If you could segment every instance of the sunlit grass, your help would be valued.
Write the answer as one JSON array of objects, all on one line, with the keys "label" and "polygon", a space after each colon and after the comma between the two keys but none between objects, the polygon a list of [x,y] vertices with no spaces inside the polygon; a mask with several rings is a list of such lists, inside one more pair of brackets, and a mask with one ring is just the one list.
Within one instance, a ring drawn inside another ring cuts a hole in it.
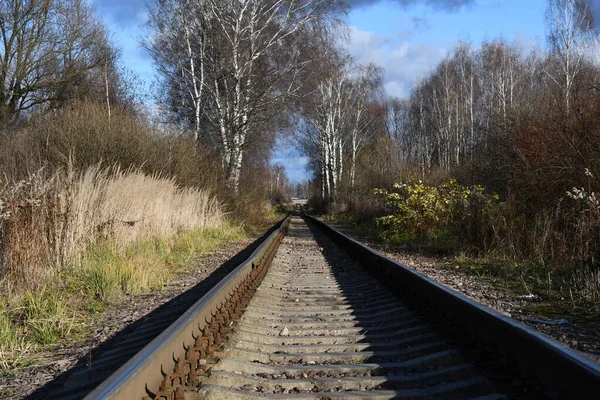
[{"label": "sunlit grass", "polygon": [[0,296],[0,351],[3,361],[0,368],[14,368],[27,362],[28,354],[52,344],[71,342],[83,339],[87,333],[86,326],[99,314],[116,305],[124,296],[162,290],[169,281],[179,273],[190,270],[201,258],[224,244],[243,239],[246,233],[238,226],[226,224],[218,228],[206,228],[177,234],[169,238],[140,239],[125,247],[109,239],[87,249],[69,269],[69,273],[63,273],[47,285],[36,290],[28,290],[12,297]]}]

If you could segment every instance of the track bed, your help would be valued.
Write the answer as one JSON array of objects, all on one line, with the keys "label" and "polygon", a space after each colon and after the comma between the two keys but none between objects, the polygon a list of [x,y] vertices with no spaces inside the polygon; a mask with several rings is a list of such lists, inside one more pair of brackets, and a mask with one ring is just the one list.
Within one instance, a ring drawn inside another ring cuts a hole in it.
[{"label": "track bed", "polygon": [[187,393],[186,398],[231,399],[275,398],[322,399],[387,399],[391,398],[424,399],[428,398],[493,400],[507,398],[482,372],[464,358],[458,350],[447,344],[425,320],[406,306],[388,289],[364,271],[360,265],[318,231],[312,231],[301,218],[294,218],[263,281],[231,334],[217,363],[212,365],[197,394]]}]

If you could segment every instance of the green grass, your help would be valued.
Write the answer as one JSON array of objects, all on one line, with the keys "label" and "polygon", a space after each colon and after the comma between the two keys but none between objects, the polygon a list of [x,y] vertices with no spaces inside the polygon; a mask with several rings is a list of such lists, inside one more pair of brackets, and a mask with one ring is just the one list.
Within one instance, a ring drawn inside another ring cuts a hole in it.
[{"label": "green grass", "polygon": [[[550,297],[555,296],[562,297],[572,286],[570,282],[571,271],[554,269],[539,262],[523,260],[518,261],[488,257],[470,257],[463,255],[453,257],[454,250],[452,241],[439,240],[435,243],[419,243],[412,241],[410,235],[395,239],[385,235],[385,230],[372,222],[366,222],[361,224],[343,223],[342,230],[356,237],[361,237],[385,244],[394,249],[429,256],[437,260],[438,267],[452,270],[482,279],[492,287],[518,296],[531,294]],[[345,221],[344,216],[334,216],[333,221]]]},{"label": "green grass", "polygon": [[446,232],[439,232],[425,239],[417,237],[411,234],[402,232],[395,233],[391,233],[386,230],[374,220],[368,220],[357,223],[346,213],[342,212],[328,215],[323,218],[326,222],[335,224],[337,228],[359,239],[365,239],[375,241],[389,246],[395,249],[411,252],[416,252],[420,254],[433,256],[446,255],[451,254],[455,249],[456,245],[454,237]]},{"label": "green grass", "polygon": [[172,276],[174,271],[165,262],[170,249],[165,240],[146,240],[137,242],[123,250],[108,242],[96,246],[83,255],[80,262],[76,267],[75,279],[79,281],[74,285],[84,288],[93,299],[103,302],[111,302],[125,294],[137,294],[142,292],[162,289],[166,281]]},{"label": "green grass", "polygon": [[152,239],[140,240],[125,248],[120,248],[118,244],[108,241],[97,244],[79,256],[67,273],[58,274],[46,286],[10,296],[0,296],[0,370],[26,365],[32,361],[29,355],[50,345],[75,342],[84,339],[89,332],[89,325],[123,296],[161,290],[169,280],[177,274],[190,270],[197,260],[224,244],[243,239],[246,233],[239,226],[227,225],[223,227],[181,233],[167,239]]},{"label": "green grass", "polygon": [[30,362],[26,356],[33,346],[29,342],[25,337],[27,332],[27,328],[21,325],[15,324],[11,317],[11,310],[4,299],[0,299],[0,373],[3,373],[5,377],[10,377],[9,369],[15,368],[30,364]]},{"label": "green grass", "polygon": [[555,296],[562,297],[571,290],[570,280],[571,272],[567,270],[560,270],[546,266],[539,262],[506,260],[490,258],[472,258],[464,256],[460,256],[450,259],[446,258],[438,265],[442,268],[452,269],[463,274],[474,276],[485,280],[494,288],[519,296],[533,295],[544,298],[551,298]]},{"label": "green grass", "polygon": [[70,333],[73,328],[74,318],[72,309],[60,297],[60,293],[55,292],[46,288],[36,291],[27,291],[22,298],[22,305],[23,313],[22,320],[26,329],[26,333],[33,343],[44,345],[55,343],[64,337],[69,337]]},{"label": "green grass", "polygon": [[282,219],[288,215],[294,209],[292,205],[284,205],[278,204],[269,208],[267,213],[263,216],[265,221],[274,222]]},{"label": "green grass", "polygon": [[13,371],[8,371],[0,370],[0,377],[8,378],[9,379],[13,379],[17,377],[16,373]]},{"label": "green grass", "polygon": [[139,241],[122,250],[109,242],[103,243],[90,250],[83,255],[79,264],[76,268],[78,281],[71,286],[83,288],[96,300],[103,302],[110,302],[125,294],[138,294],[143,292],[161,290],[169,279],[173,278],[175,274],[188,270],[194,261],[223,244],[244,238],[244,232],[238,227],[228,225],[221,228],[210,228],[202,230],[182,233],[170,239],[155,239]]},{"label": "green grass", "polygon": [[178,264],[184,267],[189,266],[191,261],[204,255],[212,251],[222,244],[240,240],[246,237],[245,232],[238,226],[228,225],[220,229],[208,228],[201,232],[190,232],[179,235],[173,242],[172,250],[169,255],[168,262],[172,264]]},{"label": "green grass", "polygon": [[17,334],[17,330],[10,317],[8,310],[6,309],[6,305],[0,302],[0,349],[8,347],[16,341]]}]

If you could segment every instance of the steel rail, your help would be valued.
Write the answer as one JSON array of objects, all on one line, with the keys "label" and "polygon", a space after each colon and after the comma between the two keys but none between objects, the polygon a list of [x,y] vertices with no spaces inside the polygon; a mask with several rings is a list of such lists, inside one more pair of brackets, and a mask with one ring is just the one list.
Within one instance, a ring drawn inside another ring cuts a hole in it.
[{"label": "steel rail", "polygon": [[86,400],[115,399],[140,399],[160,391],[161,383],[172,371],[177,370],[179,360],[184,360],[189,349],[194,347],[194,341],[202,335],[204,329],[209,327],[210,322],[223,305],[234,296],[235,292],[242,284],[258,267],[265,268],[285,233],[289,224],[289,217],[279,223],[279,227],[253,252],[249,258],[237,267],[200,299],[170,326],[101,384],[95,390],[85,397]]},{"label": "steel rail", "polygon": [[574,350],[531,328],[473,300],[374,250],[313,217],[305,216],[308,221],[316,225],[334,241],[359,260],[365,269],[392,288],[404,298],[423,310],[461,341],[477,345],[481,351],[501,361],[505,369],[521,376],[525,383],[536,390],[535,394],[554,399],[580,399],[597,398],[600,388],[600,365],[596,363]]}]

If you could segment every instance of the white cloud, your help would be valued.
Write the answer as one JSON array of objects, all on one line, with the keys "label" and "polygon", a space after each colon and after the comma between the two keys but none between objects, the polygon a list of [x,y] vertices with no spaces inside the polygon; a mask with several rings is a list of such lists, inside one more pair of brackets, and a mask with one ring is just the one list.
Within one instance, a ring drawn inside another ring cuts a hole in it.
[{"label": "white cloud", "polygon": [[361,63],[374,63],[385,69],[385,85],[389,95],[400,97],[406,97],[415,83],[437,65],[442,58],[446,55],[449,47],[443,46],[436,46],[425,43],[414,42],[410,33],[406,31],[398,31],[394,38],[387,37],[375,32],[363,31],[352,25],[350,32],[350,42],[347,50]]},{"label": "white cloud", "polygon": [[[406,7],[410,5],[421,3],[429,6],[433,9],[439,9],[450,12],[454,12],[465,6],[474,4],[476,0],[393,0],[397,3],[402,6]],[[359,7],[365,7],[375,5],[383,0],[346,0],[346,2],[352,6]]]}]

